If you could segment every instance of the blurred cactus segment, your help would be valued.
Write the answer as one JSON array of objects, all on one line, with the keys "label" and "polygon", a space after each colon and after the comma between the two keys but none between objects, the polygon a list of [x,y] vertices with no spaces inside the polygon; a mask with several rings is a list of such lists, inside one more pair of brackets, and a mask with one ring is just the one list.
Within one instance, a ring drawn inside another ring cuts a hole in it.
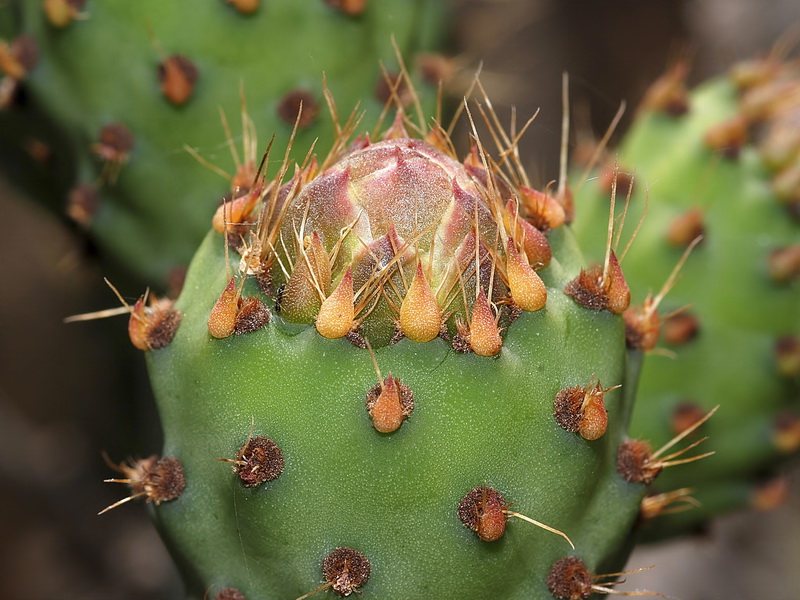
[{"label": "blurred cactus segment", "polygon": [[[635,180],[626,220],[636,222],[647,208],[641,229],[622,265],[637,305],[626,314],[630,343],[651,352],[645,361],[631,432],[658,445],[696,421],[718,403],[721,410],[694,435],[709,436],[708,449],[716,450],[716,456],[662,476],[653,486],[654,495],[690,489],[694,509],[650,520],[648,527],[653,536],[672,535],[698,525],[714,515],[738,507],[759,505],[759,491],[781,461],[800,451],[800,371],[797,367],[800,320],[800,180],[794,176],[800,168],[800,73],[796,61],[781,59],[777,51],[763,58],[747,61],[689,91],[685,83],[687,65],[677,65],[650,89],[616,155],[619,185]],[[607,209],[608,176],[578,183],[576,233],[589,250],[599,257],[603,242],[593,224]],[[653,299],[689,246],[694,246],[665,298]]]},{"label": "blurred cactus segment", "polygon": [[[391,0],[331,3],[320,0],[271,0],[265,3],[213,0],[78,2],[71,0],[21,3],[21,36],[0,46],[0,67],[6,71],[3,87],[24,85],[27,101],[46,114],[54,127],[41,138],[57,167],[69,172],[65,189],[61,190],[61,209],[85,228],[104,254],[151,284],[165,290],[171,271],[185,267],[207,229],[206,215],[219,204],[223,196],[252,185],[255,168],[252,163],[274,133],[277,146],[285,147],[302,105],[295,147],[307,150],[315,138],[317,152],[326,153],[335,139],[323,93],[323,74],[344,115],[356,109],[368,128],[377,121],[392,87],[386,80],[399,76],[398,55],[413,69],[418,54],[435,52],[444,40],[444,5],[438,0]],[[428,111],[432,111],[436,96],[436,85],[420,84],[417,93]],[[31,113],[9,101],[7,110],[21,118]],[[111,127],[127,132],[124,138],[108,138]],[[80,190],[92,190],[93,202],[87,202]],[[196,157],[210,167],[198,170]],[[257,141],[251,134],[256,130],[264,137]],[[33,117],[25,126],[36,127]]]}]

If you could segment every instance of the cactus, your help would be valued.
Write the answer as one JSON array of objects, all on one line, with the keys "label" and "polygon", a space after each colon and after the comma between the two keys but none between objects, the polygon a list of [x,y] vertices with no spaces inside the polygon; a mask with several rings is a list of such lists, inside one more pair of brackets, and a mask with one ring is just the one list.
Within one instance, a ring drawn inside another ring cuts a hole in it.
[{"label": "cactus", "polygon": [[332,152],[322,161],[285,162],[274,180],[262,174],[254,188],[223,204],[189,269],[184,289],[174,304],[140,299],[131,309],[129,330],[133,344],[144,350],[165,433],[164,455],[180,464],[186,490],[174,500],[147,493],[141,479],[131,479],[132,490],[152,503],[155,522],[186,576],[190,594],[226,598],[306,598],[315,593],[407,598],[586,598],[594,592],[608,593],[602,573],[618,571],[627,555],[646,485],[674,458],[626,435],[641,352],[627,349],[622,315],[629,302],[627,283],[612,252],[600,266],[585,268],[559,199],[531,188],[516,152],[516,132],[504,132],[493,117],[485,119],[491,138],[501,142],[503,160],[493,159],[474,133],[472,150],[460,161],[444,129],[413,122],[400,108],[386,132],[357,135],[352,119],[340,126]]},{"label": "cactus", "polygon": [[[329,148],[335,133],[324,115],[323,72],[340,104],[349,111],[359,103],[367,122],[375,122],[390,91],[386,81],[396,75],[397,62],[393,39],[400,55],[414,67],[419,53],[435,48],[441,36],[443,7],[437,0],[389,0],[378,3],[281,0],[271,2],[207,0],[201,2],[121,1],[83,3],[72,0],[28,1],[1,9],[19,18],[21,34],[4,52],[5,77],[10,123],[17,127],[28,112],[34,113],[19,136],[37,139],[43,165],[36,177],[47,180],[54,169],[69,183],[60,208],[85,229],[104,254],[163,291],[173,269],[185,267],[206,230],[205,214],[227,193],[251,185],[254,172],[252,130],[274,133],[278,145],[286,145],[301,103],[303,107],[296,147],[307,150],[314,139],[323,154]],[[14,60],[18,40],[30,41],[39,60]],[[22,85],[26,93],[27,107],[13,106],[13,90]],[[245,97],[253,121],[235,126]],[[41,131],[38,108],[55,124],[56,132]],[[200,170],[186,147],[215,168]],[[430,110],[435,87],[419,87]],[[233,137],[220,120],[220,110],[233,125]],[[230,150],[239,155],[231,162]]]},{"label": "cactus", "polygon": [[[689,94],[685,85],[686,65],[677,64],[650,89],[615,158],[618,196],[633,183],[626,220],[635,222],[647,210],[637,237],[624,263],[635,301],[645,306],[626,315],[632,344],[652,350],[661,331],[661,350],[646,358],[630,433],[659,444],[719,403],[719,415],[700,429],[718,455],[660,479],[653,489],[695,499],[701,506],[651,521],[645,530],[652,539],[698,527],[713,515],[742,506],[771,506],[786,492],[786,486],[769,480],[779,462],[800,450],[800,283],[800,228],[796,219],[799,205],[800,139],[797,66],[774,55],[740,64],[726,75],[707,81]],[[605,196],[616,171],[610,161],[595,183],[582,181],[576,199],[576,234],[587,247],[600,254],[603,242],[592,222],[609,208]],[[691,243],[696,243],[668,298],[659,306],[655,296],[682,253]]]}]

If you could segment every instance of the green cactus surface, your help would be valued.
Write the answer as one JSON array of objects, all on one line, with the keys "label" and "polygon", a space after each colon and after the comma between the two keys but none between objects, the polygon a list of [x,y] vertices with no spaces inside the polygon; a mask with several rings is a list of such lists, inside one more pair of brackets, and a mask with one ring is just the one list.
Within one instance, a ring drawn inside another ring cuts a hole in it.
[{"label": "green cactus surface", "polygon": [[261,181],[255,193],[228,202],[192,261],[182,293],[174,305],[141,300],[133,307],[129,328],[133,344],[144,349],[165,433],[164,456],[179,460],[180,473],[151,458],[122,468],[136,494],[152,502],[155,521],[185,575],[190,597],[293,599],[312,593],[346,596],[355,591],[372,598],[494,598],[513,599],[588,598],[626,559],[646,485],[662,468],[658,453],[626,437],[641,352],[626,349],[623,316],[630,295],[616,261],[587,271],[558,199],[530,188],[519,164],[497,165],[478,143],[463,162],[457,158],[445,133],[436,125],[419,140],[409,136],[409,121],[401,112],[380,140],[361,136],[348,145],[342,140],[318,169],[314,160],[286,172],[295,176]]},{"label": "green cactus surface", "polygon": [[[694,435],[710,436],[704,447],[717,455],[666,474],[654,484],[654,491],[667,492],[685,488],[701,505],[690,510],[653,519],[645,529],[653,537],[673,535],[704,523],[711,516],[742,506],[769,506],[779,499],[783,486],[768,482],[779,462],[800,450],[800,282],[800,227],[796,218],[800,186],[789,184],[800,163],[796,67],[771,57],[739,65],[727,75],[710,80],[688,94],[683,86],[684,68],[680,65],[653,86],[615,156],[618,166],[618,208],[621,213],[630,174],[634,177],[633,190],[626,216],[628,231],[632,231],[647,206],[641,229],[623,263],[635,303],[645,303],[644,308],[626,315],[628,322],[657,336],[660,321],[661,342],[644,362],[639,394],[630,433],[659,445],[718,404],[719,412]],[[608,212],[608,167],[605,177],[583,183],[576,199],[576,233],[583,243],[599,256],[604,242],[593,222]],[[692,249],[673,286],[656,310],[646,295],[656,296],[692,241],[701,234],[703,239]],[[650,324],[645,324],[641,314],[651,314]]]},{"label": "green cactus surface", "polygon": [[[252,184],[256,143],[249,135],[254,129],[275,134],[276,147],[286,147],[301,100],[304,106],[294,146],[306,150],[316,138],[318,152],[327,153],[334,137],[323,92],[323,73],[344,116],[357,108],[366,123],[374,123],[391,93],[381,64],[390,78],[398,75],[398,55],[416,72],[420,53],[434,49],[441,39],[443,7],[440,1],[325,2],[321,0],[272,0],[262,3],[215,0],[163,2],[159,0],[90,2],[28,0],[1,10],[19,12],[20,32],[38,48],[38,58],[19,79],[27,95],[27,113],[11,104],[7,110],[15,124],[36,105],[60,131],[49,138],[31,128],[29,137],[53,144],[41,171],[68,170],[71,189],[57,200],[70,216],[86,228],[104,255],[164,290],[173,270],[185,267],[208,227],[205,215],[228,193]],[[227,174],[227,178],[209,169],[200,169],[187,147]],[[436,93],[435,84],[419,88],[429,111]],[[221,124],[220,110],[230,123],[230,137]],[[240,123],[244,98],[250,122]],[[270,140],[257,140],[259,155]],[[231,157],[230,146],[238,151],[238,165]]]}]

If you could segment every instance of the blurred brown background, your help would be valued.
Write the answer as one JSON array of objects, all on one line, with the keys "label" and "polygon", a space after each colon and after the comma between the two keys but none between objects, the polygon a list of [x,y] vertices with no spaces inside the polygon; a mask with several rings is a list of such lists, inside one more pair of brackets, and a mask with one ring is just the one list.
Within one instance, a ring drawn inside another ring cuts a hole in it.
[{"label": "blurred brown background", "polygon": [[[0,182],[0,211],[5,226],[0,241],[0,529],[6,542],[0,548],[0,587],[4,600],[177,598],[181,589],[171,563],[142,506],[130,505],[97,518],[97,511],[127,494],[124,487],[100,482],[111,474],[99,455],[104,448],[115,459],[158,452],[160,433],[140,355],[127,345],[124,318],[64,326],[64,316],[114,306],[116,302],[101,280],[105,274],[89,254],[84,240],[57,218],[34,205]],[[452,0],[455,19],[452,50],[467,66],[483,61],[483,81],[501,117],[507,118],[512,103],[524,119],[541,106],[541,113],[527,137],[523,151],[527,167],[539,184],[556,177],[560,132],[562,71],[570,73],[572,100],[590,105],[592,124],[602,131],[624,98],[632,108],[650,81],[659,75],[672,58],[687,53],[693,58],[695,81],[716,72],[737,59],[768,50],[777,37],[800,23],[800,4],[795,0],[548,0]],[[632,576],[624,589],[645,588],[686,600],[799,600],[800,588],[800,496],[795,475],[795,493],[785,506],[769,514],[746,513],[722,519],[704,538],[636,552],[630,568],[656,564],[656,570]],[[133,296],[140,290],[123,290]]]}]

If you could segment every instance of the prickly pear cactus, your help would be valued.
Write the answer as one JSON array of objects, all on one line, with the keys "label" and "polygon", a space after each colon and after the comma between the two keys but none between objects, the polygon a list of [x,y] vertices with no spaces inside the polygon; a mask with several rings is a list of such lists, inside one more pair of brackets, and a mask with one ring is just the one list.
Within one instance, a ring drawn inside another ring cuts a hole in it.
[{"label": "prickly pear cactus", "polygon": [[[26,143],[37,141],[44,171],[70,169],[71,189],[59,201],[70,217],[88,230],[102,251],[163,290],[172,269],[185,267],[207,228],[205,216],[229,192],[251,186],[255,174],[253,130],[276,134],[276,147],[285,147],[302,105],[295,146],[307,150],[316,138],[319,152],[328,152],[334,136],[323,93],[323,73],[345,115],[357,107],[367,123],[373,123],[392,92],[390,83],[398,76],[394,39],[400,56],[416,71],[419,54],[436,46],[443,30],[442,5],[438,0],[383,0],[379,2],[337,2],[318,0],[240,0],[79,2],[75,0],[30,0],[1,9],[7,13],[19,11],[20,38],[35,49],[17,57],[15,41],[6,46],[4,87],[24,87],[28,109],[33,102],[69,136],[65,146],[47,148],[51,140],[32,129]],[[419,87],[429,110],[437,92],[435,86]],[[240,123],[242,99],[246,101],[251,121]],[[15,110],[12,90],[6,95],[10,113]],[[213,168],[199,169],[193,153]],[[395,90],[407,101],[407,88]],[[229,127],[221,123],[220,112],[226,115]]]},{"label": "prickly pear cactus", "polygon": [[[435,126],[418,139],[402,113],[382,136],[360,136],[347,144],[348,126],[324,162],[305,161],[222,206],[190,267],[183,292],[174,305],[137,301],[130,319],[131,340],[145,352],[165,432],[164,458],[175,458],[180,474],[166,473],[155,457],[121,468],[137,494],[152,502],[155,521],[185,573],[193,597],[268,599],[305,598],[312,593],[345,596],[357,591],[370,598],[492,598],[515,599],[584,598],[609,591],[601,574],[620,570],[646,486],[664,466],[663,453],[626,436],[640,352],[626,350],[623,313],[630,295],[615,255],[586,270],[559,200],[531,188],[511,147],[501,168],[479,143],[460,161],[444,131]],[[178,498],[173,494],[176,479],[185,485]],[[496,140],[514,136],[494,129]]]},{"label": "prickly pear cactus", "polygon": [[[645,360],[631,433],[659,445],[719,403],[719,413],[696,433],[710,436],[707,446],[718,455],[661,477],[653,489],[700,502],[698,507],[649,522],[652,536],[673,534],[699,524],[715,514],[746,505],[770,507],[786,492],[785,485],[768,481],[776,463],[800,450],[800,227],[797,218],[800,205],[800,111],[798,67],[772,56],[743,64],[687,93],[684,82],[686,67],[678,65],[652,87],[619,150],[617,188],[619,206],[633,174],[633,189],[626,217],[631,232],[647,205],[645,218],[624,264],[635,302],[645,305],[626,314],[632,345],[655,350]],[[582,182],[577,198],[576,230],[582,241],[601,253],[603,240],[593,229],[593,220],[608,210],[606,195],[613,174],[610,168],[595,181]],[[660,305],[655,296],[691,243],[696,244],[679,273],[673,289]]]}]

